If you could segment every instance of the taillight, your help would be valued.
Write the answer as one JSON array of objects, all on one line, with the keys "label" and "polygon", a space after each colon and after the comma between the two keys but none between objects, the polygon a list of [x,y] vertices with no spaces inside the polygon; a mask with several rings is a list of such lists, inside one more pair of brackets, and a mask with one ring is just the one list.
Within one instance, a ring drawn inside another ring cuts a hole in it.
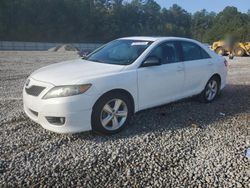
[{"label": "taillight", "polygon": [[224,64],[227,68],[228,66],[228,61],[226,60],[224,60]]}]

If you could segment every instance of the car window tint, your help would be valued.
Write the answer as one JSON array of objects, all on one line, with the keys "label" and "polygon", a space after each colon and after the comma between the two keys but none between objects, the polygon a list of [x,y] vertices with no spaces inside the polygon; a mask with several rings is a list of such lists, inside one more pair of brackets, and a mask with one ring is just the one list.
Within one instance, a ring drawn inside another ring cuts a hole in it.
[{"label": "car window tint", "polygon": [[204,59],[212,58],[210,56],[204,49],[200,48],[202,57]]},{"label": "car window tint", "polygon": [[161,44],[152,51],[149,56],[152,57],[158,57],[156,58],[160,59],[161,63],[164,64],[179,62],[180,60],[179,54],[178,53],[177,46],[176,42],[166,42]]},{"label": "car window tint", "polygon": [[120,39],[111,42],[107,44],[88,55],[85,59],[91,61],[101,63],[109,64],[124,65],[128,65],[132,63],[153,43],[150,41],[132,40]]},{"label": "car window tint", "polygon": [[184,61],[196,60],[203,59],[207,59],[212,57],[203,49],[203,48],[196,44],[191,42],[181,42],[182,49],[183,53],[183,57]]},{"label": "car window tint", "polygon": [[201,48],[197,45],[195,43],[189,42],[181,42],[181,43],[183,54],[184,61],[188,61],[195,60],[203,59],[201,52]]}]

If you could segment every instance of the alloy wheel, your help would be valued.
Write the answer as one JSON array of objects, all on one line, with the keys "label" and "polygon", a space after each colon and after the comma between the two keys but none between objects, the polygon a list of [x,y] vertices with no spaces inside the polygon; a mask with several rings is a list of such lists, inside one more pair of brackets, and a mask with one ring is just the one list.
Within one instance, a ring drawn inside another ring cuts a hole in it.
[{"label": "alloy wheel", "polygon": [[100,116],[100,120],[103,127],[108,130],[115,130],[120,128],[121,127],[122,127],[126,120],[128,115],[128,108],[126,104],[123,100],[119,99],[112,99],[103,106]]},{"label": "alloy wheel", "polygon": [[216,80],[210,80],[207,86],[207,88],[205,94],[206,98],[208,101],[212,101],[215,97],[217,94],[218,89],[218,85]]}]

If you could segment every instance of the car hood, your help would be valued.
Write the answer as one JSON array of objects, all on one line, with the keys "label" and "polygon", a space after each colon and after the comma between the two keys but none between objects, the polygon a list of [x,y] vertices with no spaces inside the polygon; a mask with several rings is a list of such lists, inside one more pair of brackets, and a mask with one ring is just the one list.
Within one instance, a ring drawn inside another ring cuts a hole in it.
[{"label": "car hood", "polygon": [[120,72],[125,66],[116,65],[100,63],[85,60],[81,59],[77,59],[75,60],[67,61],[50,65],[39,69],[35,71],[35,72],[31,74],[31,78],[35,79],[36,80],[45,82],[50,83],[54,85],[62,85],[75,84],[80,80],[84,79],[84,78],[88,79],[92,77],[96,77],[110,73],[113,73]]}]

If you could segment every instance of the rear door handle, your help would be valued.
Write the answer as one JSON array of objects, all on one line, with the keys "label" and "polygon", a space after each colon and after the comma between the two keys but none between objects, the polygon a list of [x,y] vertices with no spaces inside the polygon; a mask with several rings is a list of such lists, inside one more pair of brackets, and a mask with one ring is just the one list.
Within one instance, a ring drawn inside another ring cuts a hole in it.
[{"label": "rear door handle", "polygon": [[212,62],[208,62],[208,65],[212,65],[213,63]]}]

